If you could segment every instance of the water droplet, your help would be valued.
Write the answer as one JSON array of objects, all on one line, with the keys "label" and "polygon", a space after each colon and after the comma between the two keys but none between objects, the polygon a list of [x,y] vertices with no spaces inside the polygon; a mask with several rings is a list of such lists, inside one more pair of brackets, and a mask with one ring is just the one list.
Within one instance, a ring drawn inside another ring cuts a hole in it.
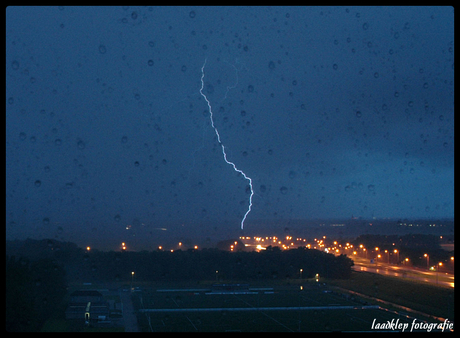
[{"label": "water droplet", "polygon": [[375,191],[375,186],[373,185],[368,185],[368,190],[372,192]]},{"label": "water droplet", "polygon": [[149,61],[148,59],[148,64],[149,66],[153,66],[154,65],[154,61],[150,59]]},{"label": "water droplet", "polygon": [[19,69],[19,62],[15,60],[14,60],[11,65],[12,69],[15,70]]},{"label": "water droplet", "polygon": [[187,68],[184,64],[181,68],[181,71],[184,72],[188,69]]},{"label": "water droplet", "polygon": [[34,184],[36,187],[40,187],[41,185],[41,181],[40,180],[36,180],[34,183]]},{"label": "water droplet", "polygon": [[55,142],[54,142],[56,146],[60,146],[62,144],[62,140],[58,138],[59,139],[55,139]]},{"label": "water droplet", "polygon": [[77,145],[79,149],[83,149],[85,148],[85,144],[80,138],[77,142]]},{"label": "water droplet", "polygon": [[366,22],[365,22],[362,27],[364,29],[362,30],[367,30],[369,28],[369,24]]},{"label": "water droplet", "polygon": [[356,117],[359,118],[362,116],[362,113],[359,111],[356,112]]},{"label": "water droplet", "polygon": [[135,12],[132,12],[131,17],[133,20],[136,20],[138,16],[137,12],[133,11]]},{"label": "water droplet", "polygon": [[281,194],[286,195],[288,191],[288,188],[284,186],[283,185],[280,189]]},{"label": "water droplet", "polygon": [[337,64],[333,64],[333,69],[336,70],[338,69],[338,65]]},{"label": "water droplet", "polygon": [[378,78],[379,77],[379,73],[377,72],[374,73],[374,78]]},{"label": "water droplet", "polygon": [[275,69],[275,63],[272,61],[270,61],[268,65],[269,69],[271,69],[271,70]]},{"label": "water droplet", "polygon": [[214,92],[214,88],[213,85],[209,84],[206,86],[207,94],[212,94]]},{"label": "water droplet", "polygon": [[105,46],[101,44],[100,46],[99,44],[99,51],[101,54],[105,54],[106,52],[106,48]]},{"label": "water droplet", "polygon": [[248,92],[251,93],[254,91],[254,86],[253,85],[249,85],[248,88]]},{"label": "water droplet", "polygon": [[196,15],[195,11],[191,11],[189,14],[189,17],[193,19],[194,17],[195,19]]},{"label": "water droplet", "polygon": [[123,136],[121,139],[122,144],[123,143],[127,143],[128,139],[127,136]]},{"label": "water droplet", "polygon": [[26,133],[22,132],[20,132],[19,136],[20,140],[25,140],[27,138]]},{"label": "water droplet", "polygon": [[114,216],[114,220],[117,222],[119,222],[121,218],[122,217],[118,214]]},{"label": "water droplet", "polygon": [[9,97],[8,99],[8,103],[11,104],[15,103],[14,102],[14,98],[13,97]]},{"label": "water droplet", "polygon": [[260,188],[260,192],[263,193],[266,191],[266,186],[265,185],[261,185]]},{"label": "water droplet", "polygon": [[46,218],[43,218],[43,223],[44,225],[48,225],[50,223],[50,219],[48,217],[44,217]]}]

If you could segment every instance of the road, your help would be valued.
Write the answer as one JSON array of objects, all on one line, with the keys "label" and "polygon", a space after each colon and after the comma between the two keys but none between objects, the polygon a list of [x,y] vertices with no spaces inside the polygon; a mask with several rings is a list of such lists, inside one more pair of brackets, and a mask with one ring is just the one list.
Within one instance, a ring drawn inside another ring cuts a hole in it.
[{"label": "road", "polygon": [[446,287],[454,287],[454,275],[441,272],[431,271],[425,271],[408,267],[392,265],[384,263],[374,263],[372,264],[367,260],[359,258],[353,258],[355,264],[352,268],[356,271],[363,271],[398,277],[418,280]]},{"label": "road", "polygon": [[139,332],[139,331],[136,314],[135,315],[134,309],[131,298],[131,292],[129,291],[120,291],[120,295],[121,301],[123,305],[123,316],[125,327],[125,332]]}]

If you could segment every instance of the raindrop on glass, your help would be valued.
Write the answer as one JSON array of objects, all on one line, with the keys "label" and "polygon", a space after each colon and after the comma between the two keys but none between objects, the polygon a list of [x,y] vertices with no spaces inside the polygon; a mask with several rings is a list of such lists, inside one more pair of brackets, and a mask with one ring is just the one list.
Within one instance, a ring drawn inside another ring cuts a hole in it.
[{"label": "raindrop on glass", "polygon": [[15,60],[15,61],[12,62],[11,66],[13,70],[15,70],[19,69],[19,62]]},{"label": "raindrop on glass", "polygon": [[105,46],[101,44],[99,47],[99,51],[101,54],[105,54],[106,52],[106,48]]},{"label": "raindrop on glass", "polygon": [[83,149],[85,148],[85,144],[81,139],[77,141],[77,145],[79,149]]}]

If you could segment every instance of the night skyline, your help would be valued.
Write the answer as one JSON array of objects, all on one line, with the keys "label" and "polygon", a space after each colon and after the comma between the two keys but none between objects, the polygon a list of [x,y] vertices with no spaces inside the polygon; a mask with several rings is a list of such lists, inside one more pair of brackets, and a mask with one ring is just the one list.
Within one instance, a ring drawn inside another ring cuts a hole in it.
[{"label": "night skyline", "polygon": [[213,228],[216,234],[240,230],[240,222],[247,211],[250,194],[248,181],[224,161],[216,134],[210,123],[208,104],[200,92],[203,66],[206,61],[203,91],[212,106],[214,121],[229,160],[252,179],[254,192],[251,212],[247,215],[245,230],[261,220],[286,222],[290,220],[328,218],[454,218],[454,32],[453,7],[19,7],[6,8],[6,239],[59,237],[74,242],[91,236],[107,242],[122,237],[129,225],[146,239],[174,235],[172,228],[183,227],[196,236]]}]

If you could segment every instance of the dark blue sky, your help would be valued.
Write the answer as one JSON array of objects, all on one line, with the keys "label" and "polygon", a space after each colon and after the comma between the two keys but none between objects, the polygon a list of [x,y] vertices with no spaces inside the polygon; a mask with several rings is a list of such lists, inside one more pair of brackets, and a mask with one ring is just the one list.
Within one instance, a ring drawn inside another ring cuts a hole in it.
[{"label": "dark blue sky", "polygon": [[101,242],[124,236],[127,226],[143,239],[170,235],[175,225],[199,234],[205,223],[218,232],[225,229],[238,230],[249,200],[248,181],[226,164],[210,120],[208,106],[200,93],[202,68],[206,60],[203,92],[211,103],[215,123],[230,161],[252,178],[255,196],[245,227],[259,219],[280,220],[359,216],[365,218],[454,217],[454,9],[449,7],[111,7],[7,7],[6,16],[6,239],[54,237],[70,240],[97,238]]}]

